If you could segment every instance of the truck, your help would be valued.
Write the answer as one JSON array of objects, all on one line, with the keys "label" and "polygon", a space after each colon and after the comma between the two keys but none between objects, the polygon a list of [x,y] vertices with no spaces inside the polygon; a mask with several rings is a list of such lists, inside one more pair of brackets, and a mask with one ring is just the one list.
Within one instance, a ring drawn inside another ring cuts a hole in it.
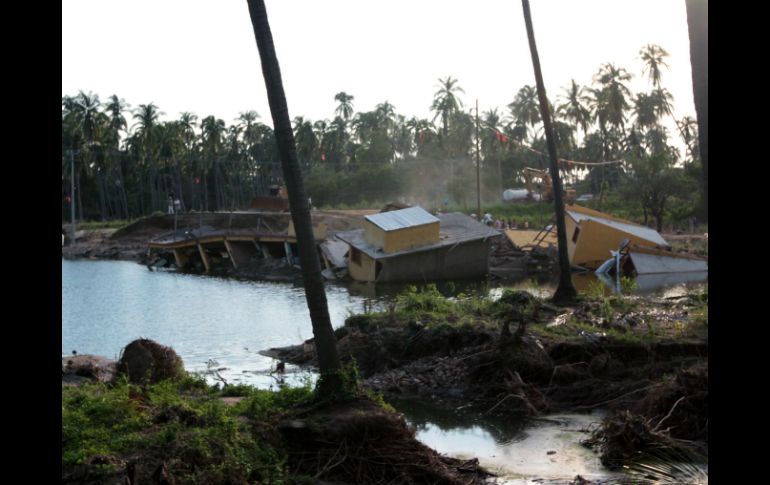
[{"label": "truck", "polygon": [[[551,201],[553,200],[553,186],[551,176],[547,171],[537,169],[530,167],[525,167],[522,171],[529,199],[534,199],[533,184],[533,179],[538,179],[542,181],[541,192],[542,200]],[[576,189],[569,187],[565,187],[563,191],[563,195],[566,202],[574,202],[576,198]]]}]

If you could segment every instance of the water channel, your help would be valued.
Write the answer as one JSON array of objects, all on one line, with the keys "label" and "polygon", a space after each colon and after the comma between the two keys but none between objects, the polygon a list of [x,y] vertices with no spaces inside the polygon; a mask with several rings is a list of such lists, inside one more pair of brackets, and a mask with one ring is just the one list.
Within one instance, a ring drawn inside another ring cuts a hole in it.
[{"label": "water channel", "polygon": [[[151,271],[139,264],[123,261],[62,261],[62,356],[71,355],[72,351],[117,359],[122,348],[135,338],[149,338],[176,349],[188,370],[205,374],[210,381],[218,376],[232,383],[244,383],[263,388],[274,386],[276,381],[269,371],[276,362],[259,354],[259,350],[296,344],[313,336],[303,288],[286,283],[253,282],[162,271]],[[601,418],[597,415],[560,415],[534,421],[501,423],[441,410],[424,403],[398,402],[395,406],[417,430],[417,438],[440,452],[466,458],[477,457],[482,464],[504,475],[508,484],[528,484],[539,477],[568,479],[580,474],[586,478],[606,478],[612,475],[600,465],[596,455],[577,444],[587,429]],[[343,325],[346,316],[382,306],[404,286],[376,287],[356,284],[340,285],[328,284],[327,297],[331,320],[335,328]],[[503,289],[490,287],[486,282],[439,284],[444,293],[500,294]],[[552,292],[554,283],[547,281],[523,281],[509,286],[544,294]],[[287,384],[296,385],[315,379],[312,374],[288,366]],[[686,291],[685,283],[677,282],[672,286],[653,290],[669,294]],[[579,275],[576,286],[596,289],[598,280]]]}]

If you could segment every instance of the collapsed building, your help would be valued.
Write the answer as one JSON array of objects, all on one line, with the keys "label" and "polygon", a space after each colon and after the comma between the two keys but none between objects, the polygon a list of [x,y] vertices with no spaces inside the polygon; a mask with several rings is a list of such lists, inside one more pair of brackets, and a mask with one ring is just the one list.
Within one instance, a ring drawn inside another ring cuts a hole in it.
[{"label": "collapsed building", "polygon": [[480,223],[468,216],[459,213],[441,214],[436,217],[418,206],[391,211],[365,216],[362,229],[336,233],[337,238],[349,244],[348,271],[353,280],[369,282],[399,282],[473,278],[487,274],[489,269],[489,247],[491,238],[499,237],[502,233]]}]

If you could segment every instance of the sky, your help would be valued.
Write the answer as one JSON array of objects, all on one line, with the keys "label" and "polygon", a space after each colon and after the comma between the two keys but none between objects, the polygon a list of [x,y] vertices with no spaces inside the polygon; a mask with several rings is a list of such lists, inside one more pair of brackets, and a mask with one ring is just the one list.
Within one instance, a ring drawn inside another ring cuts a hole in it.
[{"label": "sky", "polygon": [[[366,112],[387,99],[401,115],[433,119],[430,106],[440,78],[454,77],[464,92],[459,95],[466,108],[472,108],[477,98],[481,112],[497,107],[502,113],[522,86],[535,83],[521,4],[518,0],[387,0],[265,0],[291,117],[301,116],[313,120],[334,118],[335,94],[344,91],[354,96],[354,110]],[[185,110],[202,117],[214,115],[231,125],[241,112],[256,110],[265,124],[272,125],[259,58],[246,0],[63,0],[62,5],[62,95],[75,95],[81,90],[99,95],[102,102],[115,93],[132,107],[153,102],[165,115],[160,119],[175,119]],[[589,85],[602,64],[612,62],[634,74],[630,87],[634,93],[651,89],[638,51],[649,42],[667,49],[669,69],[663,71],[662,84],[674,95],[675,117],[695,116],[685,4],[683,0],[531,0],[532,17],[547,95],[553,102],[573,80],[582,85]]]}]

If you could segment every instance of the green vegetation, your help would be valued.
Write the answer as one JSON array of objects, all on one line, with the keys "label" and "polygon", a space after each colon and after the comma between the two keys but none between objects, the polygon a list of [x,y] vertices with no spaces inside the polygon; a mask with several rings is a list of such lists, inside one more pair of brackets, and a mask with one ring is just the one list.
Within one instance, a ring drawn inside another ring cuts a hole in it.
[{"label": "green vegetation", "polygon": [[[198,378],[190,377],[178,383],[167,381],[144,387],[133,385],[123,381],[113,386],[90,382],[79,386],[62,385],[62,458],[64,469],[75,470],[83,464],[92,465],[89,472],[107,475],[116,471],[116,464],[139,452],[145,462],[164,461],[169,473],[186,483],[281,483],[285,476],[285,457],[279,446],[259,434],[260,427],[267,426],[289,408],[312,399],[311,387],[284,388],[276,392],[253,389],[246,386],[226,387],[224,391],[208,386]],[[226,405],[221,398],[234,393],[244,397],[234,405]]]},{"label": "green vegetation", "polygon": [[[68,221],[72,162],[75,168],[75,204],[78,220],[129,220],[158,211],[165,213],[169,194],[179,198],[183,210],[226,210],[247,208],[254,195],[267,195],[269,185],[283,183],[273,129],[255,111],[246,111],[228,124],[225,120],[184,112],[176,120],[162,121],[160,107],[148,102],[132,108],[115,94],[104,101],[90,92],[62,97],[62,221]],[[699,159],[697,123],[691,115],[674,120],[674,100],[664,85],[666,50],[650,44],[641,50],[638,72],[656,72],[647,91],[634,93],[628,88],[632,72],[610,63],[599,66],[592,85],[581,86],[573,81],[552,99],[558,156],[581,162],[625,161],[621,164],[593,165],[563,164],[563,179],[581,194],[590,193],[597,197],[585,205],[639,222],[686,230],[700,203],[698,182],[703,172]],[[432,119],[422,119],[401,114],[386,100],[370,111],[356,111],[354,95],[341,91],[334,96],[338,104],[330,119],[310,120],[298,115],[293,121],[297,155],[313,206],[327,208],[375,208],[397,198],[432,209],[476,212],[475,167],[475,114],[463,101],[462,81],[449,76],[438,80],[431,104]],[[503,189],[524,186],[521,171],[524,167],[545,168],[546,147],[534,86],[521,86],[507,106],[480,113],[480,149],[483,210],[539,228],[551,219],[552,205],[544,203],[501,203]],[[673,134],[666,126],[677,126]]]},{"label": "green vegetation", "polygon": [[440,293],[435,284],[429,284],[419,289],[414,286],[410,286],[396,298],[395,319],[402,321],[419,321],[429,329],[440,329],[447,326],[482,325],[495,325],[494,318],[496,307],[495,302],[487,298],[468,296],[461,293],[451,300]]},{"label": "green vegetation", "polygon": [[98,221],[85,221],[77,223],[77,229],[82,230],[112,229],[116,229],[121,228],[129,224],[131,222],[126,220],[116,219],[118,220]]}]

